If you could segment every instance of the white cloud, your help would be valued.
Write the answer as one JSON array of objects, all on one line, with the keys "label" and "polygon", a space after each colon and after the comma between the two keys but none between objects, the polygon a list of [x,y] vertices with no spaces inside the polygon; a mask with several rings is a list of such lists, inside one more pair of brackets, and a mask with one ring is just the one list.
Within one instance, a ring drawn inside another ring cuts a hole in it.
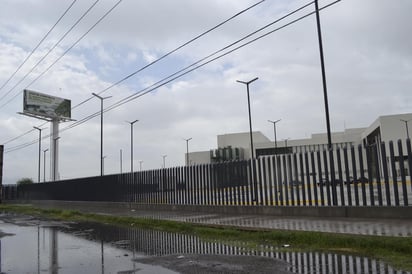
[{"label": "white cloud", "polygon": [[[278,125],[278,139],[307,137],[310,133],[325,131],[324,105],[315,22],[311,17],[260,40],[148,94],[104,114],[106,173],[119,172],[119,150],[123,149],[123,170],[129,170],[130,127],[124,120],[140,119],[135,126],[135,170],[140,159],[144,161],[143,168],[159,168],[162,163],[162,155],[167,154],[167,165],[183,165],[186,146],[182,138],[192,137],[190,150],[206,150],[216,147],[216,134],[248,130],[246,87],[235,81],[260,78],[250,86],[253,127],[273,139],[273,129],[268,119],[283,119]],[[347,128],[368,126],[379,115],[410,111],[412,78],[411,33],[412,24],[409,13],[412,3],[407,0],[386,1],[382,0],[345,0],[321,12],[330,111],[332,128],[341,131],[345,123]],[[124,1],[68,54],[29,88],[72,100],[72,105],[76,105],[91,97],[91,92],[100,92],[118,80],[250,5],[255,1],[187,1],[146,0],[142,1]],[[239,38],[303,4],[303,1],[267,1],[152,67],[137,74],[118,86],[102,94],[113,97],[104,101],[104,106],[109,106]],[[55,21],[71,1],[13,1],[5,1],[0,17],[0,86],[8,78]],[[99,175],[100,119],[96,117],[86,123],[61,133],[61,173],[64,178]],[[37,178],[37,145],[5,154],[4,183],[11,183],[21,177]],[[4,142],[43,122],[15,114],[22,109],[22,99],[21,95],[0,110],[0,142]],[[67,16],[7,87],[0,91],[0,96],[18,81],[71,25],[93,1],[80,1]],[[55,60],[116,1],[104,1],[95,9],[39,67],[38,74]],[[94,98],[73,110],[73,118],[79,120],[100,110],[100,102]],[[6,149],[36,139],[38,135],[34,132],[6,145]],[[15,89],[20,92],[35,76],[29,76],[27,80]],[[43,147],[49,147],[49,140],[43,140]],[[62,123],[62,129],[72,123]]]}]

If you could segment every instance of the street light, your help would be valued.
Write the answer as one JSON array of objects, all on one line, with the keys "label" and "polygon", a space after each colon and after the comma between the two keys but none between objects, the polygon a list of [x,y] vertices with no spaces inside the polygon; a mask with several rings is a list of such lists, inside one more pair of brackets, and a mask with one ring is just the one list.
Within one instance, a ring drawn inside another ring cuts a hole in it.
[{"label": "street light", "polygon": [[259,79],[258,78],[258,77],[255,78],[247,82],[238,80],[236,81],[239,83],[245,84],[247,88],[248,109],[249,115],[249,125],[251,148],[251,154],[253,160],[254,158],[254,151],[253,144],[252,127],[251,114],[250,101],[249,88],[249,84]]},{"label": "street light", "polygon": [[133,127],[134,123],[138,122],[140,120],[135,120],[131,122],[127,121],[125,121],[131,125],[131,173],[133,173]]},{"label": "street light", "polygon": [[103,102],[104,100],[112,97],[113,96],[103,97],[102,97],[95,93],[93,93],[91,94],[99,99],[100,99],[101,103],[101,112],[100,117],[101,115],[101,152],[100,156],[101,172],[101,176],[103,176]]},{"label": "street light", "polygon": [[44,155],[43,159],[44,157],[44,180],[42,181],[46,182],[46,175],[45,177],[46,171],[46,152],[50,149],[45,149],[44,151],[43,149]]},{"label": "street light", "polygon": [[33,128],[38,130],[39,132],[39,144],[38,161],[38,183],[40,183],[40,178],[41,162],[41,135],[42,129],[34,126]]},{"label": "street light", "polygon": [[186,154],[186,165],[190,165],[189,158],[189,152],[188,143],[192,138],[193,137],[186,139],[184,139],[186,142],[187,153]]},{"label": "street light", "polygon": [[254,199],[253,199],[256,203],[258,200],[257,179],[256,176],[256,170],[253,166],[254,153],[253,142],[252,126],[251,115],[250,101],[249,88],[250,83],[254,82],[254,81],[258,80],[258,77],[255,78],[247,82],[237,80],[238,83],[245,84],[247,88],[248,109],[249,115],[249,131],[250,135],[251,151],[251,160],[253,177],[254,193]]},{"label": "street light", "polygon": [[269,120],[268,121],[268,122],[273,123],[274,129],[275,146],[275,153],[274,153],[276,156],[277,148],[277,143],[276,128],[276,123],[280,122],[282,120],[280,119],[279,119],[275,121]]},{"label": "street light", "polygon": [[139,162],[140,167],[140,171],[142,171],[142,163],[145,161],[141,160]]},{"label": "street light", "polygon": [[407,139],[409,139],[409,133],[408,126],[408,122],[412,120],[412,119],[406,120],[401,119],[399,120],[405,123],[405,126],[407,135]]},{"label": "street light", "polygon": [[165,158],[168,156],[166,155],[162,155],[163,159],[163,168],[165,168]]}]

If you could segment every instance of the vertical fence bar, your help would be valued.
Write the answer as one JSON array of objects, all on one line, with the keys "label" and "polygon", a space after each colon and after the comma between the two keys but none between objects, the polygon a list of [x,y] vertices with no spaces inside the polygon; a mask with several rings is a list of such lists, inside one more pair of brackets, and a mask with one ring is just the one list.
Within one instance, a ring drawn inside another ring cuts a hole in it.
[{"label": "vertical fence bar", "polygon": [[352,144],[351,146],[351,154],[352,168],[353,176],[352,180],[354,191],[355,198],[355,202],[356,206],[359,206],[359,197],[358,186],[356,182],[357,178],[357,172],[356,157],[355,148]]},{"label": "vertical fence bar", "polygon": [[[381,177],[379,155],[379,144],[377,143],[376,142],[373,148],[375,162],[376,172],[376,179],[378,195],[378,203],[381,207],[383,205],[382,192],[381,181]],[[372,185],[371,181],[370,184]]]},{"label": "vertical fence bar", "polygon": [[[327,202],[328,206],[331,206],[331,187],[332,183],[330,179],[329,178],[329,174],[328,161],[327,152],[324,148],[323,151],[323,159],[325,175],[326,182],[325,183],[327,198]],[[332,177],[331,175],[330,177]]]},{"label": "vertical fence bar", "polygon": [[287,156],[286,155],[282,155],[283,169],[283,175],[282,187],[284,191],[284,198],[285,202],[284,205],[289,205],[289,199],[288,182],[289,178],[288,177],[289,174],[288,173]]},{"label": "vertical fence bar", "polygon": [[[349,167],[348,154],[348,150],[346,146],[345,146],[343,151],[344,155],[344,160],[345,176],[345,180],[347,192],[347,204],[350,206],[352,206],[352,199],[351,186],[353,179],[352,177],[352,181],[351,181],[349,173]],[[352,170],[355,170],[356,173],[356,165],[352,167]],[[350,147],[353,148],[353,146]],[[353,153],[352,156],[354,156]]]},{"label": "vertical fence bar", "polygon": [[203,195],[202,204],[204,205],[208,205],[208,189],[207,172],[207,166],[206,164],[202,164],[201,166],[202,174],[202,179],[201,179],[203,188],[202,186],[203,192],[202,190]]},{"label": "vertical fence bar", "polygon": [[386,206],[390,206],[391,204],[390,190],[389,179],[388,169],[387,162],[386,149],[384,141],[383,143],[382,141],[381,146],[382,162],[384,179],[385,189],[386,202]]},{"label": "vertical fence bar", "polygon": [[272,161],[273,177],[274,196],[274,205],[279,206],[279,192],[278,188],[279,182],[278,178],[280,171],[277,167],[278,167],[278,155],[277,157],[276,155],[272,157]]},{"label": "vertical fence bar", "polygon": [[267,185],[269,197],[268,195],[268,205],[273,205],[274,198],[273,195],[273,183],[274,179],[272,169],[273,165],[271,163],[273,158],[274,157],[270,156],[266,159],[268,160],[267,164],[268,176]]},{"label": "vertical fence bar", "polygon": [[406,141],[407,152],[408,164],[408,170],[409,180],[411,187],[411,193],[412,191],[412,157],[411,142],[409,138],[407,138]]},{"label": "vertical fence bar", "polygon": [[235,203],[235,181],[233,180],[234,178],[234,169],[235,165],[234,161],[231,160],[228,164],[227,181],[229,193],[229,205],[234,205]]},{"label": "vertical fence bar", "polygon": [[300,206],[301,204],[305,206],[306,204],[306,187],[307,187],[305,183],[305,174],[303,156],[303,152],[299,153],[299,168],[301,185],[302,193],[302,203],[299,204]]},{"label": "vertical fence bar", "polygon": [[261,189],[261,205],[267,205],[267,197],[268,197],[267,193],[266,174],[266,157],[260,157],[260,163],[261,167],[259,169],[259,178]]},{"label": "vertical fence bar", "polygon": [[[368,183],[369,185],[369,189],[370,205],[373,206],[375,205],[374,193],[373,184],[373,175],[374,175],[371,169],[372,162],[371,151],[373,150],[373,146],[369,146],[369,145],[365,147],[366,150],[367,160],[368,180],[369,178],[368,182],[361,182],[364,184]],[[362,181],[364,181],[363,179]]]},{"label": "vertical fence bar", "polygon": [[[333,149],[329,149],[329,161],[330,165],[331,183],[331,189],[330,189],[332,196],[332,203],[335,207],[337,204],[337,190],[336,181],[335,166],[334,157],[334,153]],[[330,206],[330,203],[329,204]]]},{"label": "vertical fence bar", "polygon": [[[294,169],[294,176],[295,184],[294,182],[296,197],[295,204],[297,205],[301,205],[300,192],[301,185],[300,184],[297,159],[297,153],[294,153],[292,156],[292,161]],[[302,183],[303,185],[303,180]]]},{"label": "vertical fence bar", "polygon": [[291,154],[287,154],[288,178],[288,182],[287,189],[291,190],[290,191],[290,201],[289,205],[295,205],[294,189],[293,180],[294,180],[293,175],[293,168],[292,163]]},{"label": "vertical fence bar", "polygon": [[251,194],[252,190],[251,172],[251,162],[247,160],[246,163],[247,182],[246,195],[246,203],[251,206],[252,202]]},{"label": "vertical fence bar", "polygon": [[[284,160],[284,155],[280,155],[279,157],[278,155],[278,187],[279,199],[279,203],[281,206],[285,205],[284,201],[285,202],[283,186],[284,186],[283,182],[285,177],[286,176],[284,170],[283,172]],[[283,166],[282,164],[283,161]]]},{"label": "vertical fence bar", "polygon": [[398,144],[399,160],[399,164],[401,176],[402,186],[402,190],[403,196],[404,206],[408,206],[408,197],[407,192],[406,179],[404,162],[404,158],[402,144],[401,140],[398,140]]},{"label": "vertical fence bar", "polygon": [[308,153],[306,150],[304,156],[305,162],[306,180],[307,187],[308,201],[309,206],[312,206],[312,190],[314,187],[312,186],[316,183],[315,182],[314,180],[312,185],[310,175],[311,174],[309,166],[309,160]]},{"label": "vertical fence bar", "polygon": [[[338,166],[338,177],[339,181],[340,197],[340,204],[341,206],[345,205],[344,188],[344,182],[342,168],[341,156],[341,152],[340,148],[337,148],[336,153],[337,162]],[[335,183],[336,185],[336,180]]]},{"label": "vertical fence bar", "polygon": [[359,167],[360,165],[360,180],[362,193],[363,206],[365,206],[367,205],[366,192],[364,178],[365,178],[363,160],[363,152],[362,145],[358,145]]},{"label": "vertical fence bar", "polygon": [[315,154],[312,150],[310,153],[311,159],[312,174],[312,178],[313,184],[312,182],[314,193],[315,205],[317,205],[319,204],[318,199],[318,194],[316,180],[316,169]]},{"label": "vertical fence bar", "polygon": [[397,174],[395,160],[393,143],[391,140],[389,143],[390,154],[390,158],[392,174],[392,182],[394,190],[395,205],[398,206],[399,206],[399,195],[397,178]]},{"label": "vertical fence bar", "polygon": [[320,194],[321,201],[321,205],[324,206],[325,204],[325,199],[324,195],[323,186],[324,183],[326,184],[326,182],[324,182],[323,183],[322,173],[321,156],[320,150],[319,149],[316,153],[317,157],[318,176],[319,180],[318,182]]}]

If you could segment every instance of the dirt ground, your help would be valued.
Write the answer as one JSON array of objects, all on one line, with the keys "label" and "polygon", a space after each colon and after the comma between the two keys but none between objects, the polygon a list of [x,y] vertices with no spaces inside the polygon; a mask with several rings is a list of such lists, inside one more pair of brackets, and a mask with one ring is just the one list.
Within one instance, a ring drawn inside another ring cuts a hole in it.
[{"label": "dirt ground", "polygon": [[183,274],[224,274],[228,273],[245,274],[249,273],[270,274],[278,273],[279,274],[293,274],[290,270],[290,265],[285,262],[271,258],[258,257],[254,256],[238,256],[216,255],[210,255],[184,254],[186,255],[156,256],[137,259],[135,260],[141,263],[161,266],[170,270]]}]

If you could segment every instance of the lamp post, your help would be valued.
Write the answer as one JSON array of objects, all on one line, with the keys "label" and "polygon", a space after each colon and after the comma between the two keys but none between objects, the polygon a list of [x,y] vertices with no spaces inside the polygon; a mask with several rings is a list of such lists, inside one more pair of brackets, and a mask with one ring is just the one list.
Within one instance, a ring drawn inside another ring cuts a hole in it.
[{"label": "lamp post", "polygon": [[407,139],[409,139],[409,133],[408,126],[408,122],[412,120],[412,119],[406,120],[401,119],[399,120],[405,123],[405,126],[407,135]]},{"label": "lamp post", "polygon": [[133,125],[140,120],[135,120],[131,122],[129,121],[125,121],[130,124],[131,128],[131,173],[133,173]]},{"label": "lamp post", "polygon": [[187,139],[183,139],[186,141],[186,165],[190,165],[189,158],[189,152],[188,143],[192,138],[193,137]]},{"label": "lamp post", "polygon": [[258,200],[258,195],[256,174],[256,170],[253,166],[254,155],[253,138],[252,130],[251,111],[250,104],[249,85],[254,81],[258,80],[258,77],[246,82],[244,81],[237,80],[238,83],[245,84],[247,88],[248,109],[249,117],[249,131],[250,135],[251,151],[251,158],[253,178],[252,183],[253,181],[254,189],[254,197],[253,199],[256,203]]},{"label": "lamp post", "polygon": [[41,135],[42,129],[37,127],[32,127],[35,129],[39,131],[39,143],[38,160],[38,183],[40,183],[40,178],[41,162]]},{"label": "lamp post", "polygon": [[42,181],[46,182],[46,176],[45,178],[46,170],[46,152],[50,149],[47,149],[43,150],[44,155],[43,159],[44,157],[44,165],[43,163],[44,171],[44,180]]},{"label": "lamp post", "polygon": [[163,168],[165,168],[165,158],[168,156],[166,155],[162,155],[163,159]]},{"label": "lamp post", "polygon": [[327,91],[326,76],[324,60],[323,45],[322,40],[321,27],[319,9],[318,4],[318,0],[315,0],[315,6],[316,16],[317,28],[318,38],[319,48],[320,58],[321,68],[322,78],[324,97],[325,111],[327,130],[328,145],[328,149],[331,150],[332,148],[331,132],[330,125],[329,111],[328,100]]},{"label": "lamp post", "polygon": [[271,123],[272,123],[274,127],[274,131],[275,145],[275,153],[274,153],[276,156],[277,148],[277,142],[276,127],[276,123],[280,122],[282,120],[280,119],[279,119],[275,121],[269,120],[267,121]]},{"label": "lamp post", "polygon": [[252,129],[251,112],[250,103],[249,86],[250,84],[255,81],[258,80],[258,77],[255,78],[251,80],[246,82],[244,81],[237,80],[238,83],[241,83],[246,85],[247,89],[248,108],[249,116],[249,129],[250,135],[251,151],[251,155],[252,159],[254,159],[254,155],[253,140]]},{"label": "lamp post", "polygon": [[103,176],[103,102],[104,100],[112,97],[113,96],[103,97],[102,97],[97,94],[93,93],[91,94],[99,99],[100,99],[101,103],[101,112],[100,117],[101,115],[101,145],[100,162],[101,176]]},{"label": "lamp post", "polygon": [[139,162],[140,167],[140,171],[142,171],[142,165],[143,161],[141,159]]}]

